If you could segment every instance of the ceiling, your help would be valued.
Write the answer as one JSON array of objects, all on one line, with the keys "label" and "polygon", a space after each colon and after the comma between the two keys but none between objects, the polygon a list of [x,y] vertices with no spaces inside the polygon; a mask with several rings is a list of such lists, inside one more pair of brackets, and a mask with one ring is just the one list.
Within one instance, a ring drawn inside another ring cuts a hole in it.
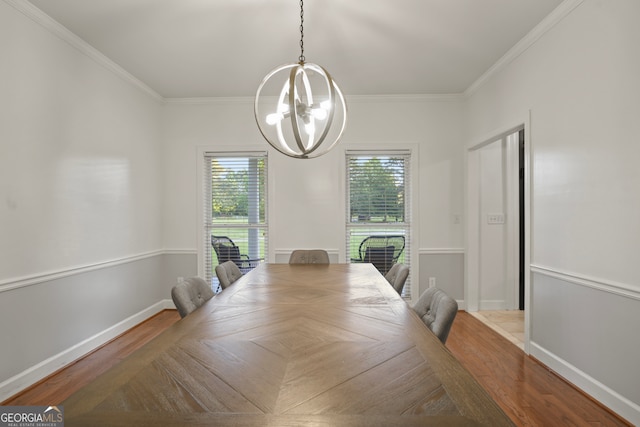
[{"label": "ceiling", "polygon": [[[557,0],[308,0],[304,4],[304,45],[306,61],[320,64],[329,71],[346,95],[454,94],[463,92],[563,1]],[[300,5],[296,0],[29,0],[33,4],[165,98],[220,97],[253,96],[264,75],[278,65],[297,62],[300,54]]]}]

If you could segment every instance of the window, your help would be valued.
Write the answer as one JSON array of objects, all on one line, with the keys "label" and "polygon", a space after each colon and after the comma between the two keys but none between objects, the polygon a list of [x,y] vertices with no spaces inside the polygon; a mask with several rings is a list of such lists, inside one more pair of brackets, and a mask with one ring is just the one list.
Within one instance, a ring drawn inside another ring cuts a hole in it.
[{"label": "window", "polygon": [[[352,262],[372,262],[383,275],[396,262],[410,264],[411,219],[410,214],[410,150],[396,151],[348,151],[346,156],[347,172],[347,212],[346,239],[348,259]],[[403,290],[403,298],[411,298],[410,276]]]},{"label": "window", "polygon": [[204,166],[204,249],[205,259],[204,266],[206,278],[216,290],[218,283],[214,270],[215,266],[228,260],[233,260],[244,273],[253,268],[259,263],[264,261],[267,255],[268,234],[267,211],[267,153],[204,153]]}]

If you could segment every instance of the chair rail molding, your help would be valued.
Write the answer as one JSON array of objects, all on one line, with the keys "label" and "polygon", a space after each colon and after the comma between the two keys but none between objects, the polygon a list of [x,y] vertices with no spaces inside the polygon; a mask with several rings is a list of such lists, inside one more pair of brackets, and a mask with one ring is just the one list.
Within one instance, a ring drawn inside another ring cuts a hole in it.
[{"label": "chair rail molding", "polygon": [[465,254],[465,248],[420,248],[418,252],[420,256],[421,255],[430,255],[451,254]]},{"label": "chair rail molding", "polygon": [[640,300],[640,287],[608,280],[591,277],[590,276],[561,270],[535,264],[531,264],[531,272],[579,285],[633,299]]},{"label": "chair rail molding", "polygon": [[160,249],[151,251],[98,262],[81,265],[73,266],[66,268],[19,277],[0,280],[0,293],[24,287],[38,284],[54,280],[98,270],[138,261],[162,255],[197,255],[197,250],[193,249]]},{"label": "chair rail molding", "polygon": [[164,254],[164,250],[156,250],[138,254],[87,264],[69,267],[47,272],[38,273],[31,275],[20,277],[0,280],[0,293],[45,282],[102,269],[120,265],[145,259]]}]

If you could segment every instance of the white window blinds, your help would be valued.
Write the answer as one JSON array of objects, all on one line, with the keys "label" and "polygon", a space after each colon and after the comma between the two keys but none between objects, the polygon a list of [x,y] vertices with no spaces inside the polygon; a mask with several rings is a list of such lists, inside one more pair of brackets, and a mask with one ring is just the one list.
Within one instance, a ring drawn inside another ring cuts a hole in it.
[{"label": "white window blinds", "polygon": [[217,289],[217,278],[214,271],[216,265],[229,260],[234,261],[244,273],[266,259],[268,240],[267,204],[267,152],[262,153],[205,153],[204,158],[204,225],[203,229],[204,235],[205,272],[206,278]]},{"label": "white window blinds", "polygon": [[[392,265],[397,262],[409,265],[411,260],[410,248],[411,235],[410,166],[411,154],[408,149],[398,151],[348,151],[346,155],[347,174],[347,216],[346,233],[347,253],[351,262],[364,262],[371,261],[381,273],[385,274]],[[410,298],[411,284],[411,274],[404,287],[403,298]],[[374,259],[365,257],[366,250],[378,250],[382,255]]]}]

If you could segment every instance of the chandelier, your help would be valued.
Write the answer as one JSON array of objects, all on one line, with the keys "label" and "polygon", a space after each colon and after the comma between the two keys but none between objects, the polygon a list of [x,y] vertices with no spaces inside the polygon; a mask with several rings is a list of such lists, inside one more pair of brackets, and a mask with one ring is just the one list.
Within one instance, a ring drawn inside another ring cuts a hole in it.
[{"label": "chandelier", "polygon": [[258,88],[254,104],[254,113],[259,130],[268,143],[280,152],[294,158],[314,158],[327,153],[340,139],[346,126],[347,107],[340,89],[326,69],[317,64],[305,62],[304,49],[304,4],[300,0],[300,45],[301,51],[298,62],[279,66],[267,74]]}]

